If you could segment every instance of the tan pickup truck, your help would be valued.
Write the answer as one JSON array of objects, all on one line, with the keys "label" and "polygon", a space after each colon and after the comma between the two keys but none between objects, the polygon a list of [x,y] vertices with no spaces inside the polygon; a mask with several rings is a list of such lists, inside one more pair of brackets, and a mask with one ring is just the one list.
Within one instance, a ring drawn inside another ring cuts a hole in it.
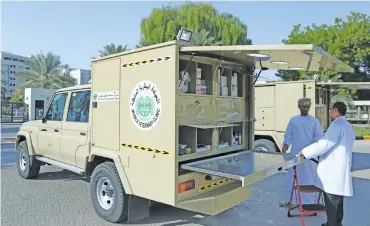
[{"label": "tan pickup truck", "polygon": [[46,163],[90,177],[90,191],[93,208],[100,217],[111,222],[132,222],[149,216],[149,203],[153,201],[204,214],[215,215],[248,199],[251,194],[251,186],[256,182],[301,163],[303,159],[294,155],[291,161],[284,161],[284,154],[253,151],[254,131],[254,69],[290,69],[300,66],[312,71],[353,71],[349,67],[313,45],[190,46],[182,41],[171,41],[92,60],[92,84],[61,89],[55,93],[43,119],[24,123],[17,136],[16,149],[18,153],[17,164],[20,176],[27,179],[37,177],[41,166]]}]

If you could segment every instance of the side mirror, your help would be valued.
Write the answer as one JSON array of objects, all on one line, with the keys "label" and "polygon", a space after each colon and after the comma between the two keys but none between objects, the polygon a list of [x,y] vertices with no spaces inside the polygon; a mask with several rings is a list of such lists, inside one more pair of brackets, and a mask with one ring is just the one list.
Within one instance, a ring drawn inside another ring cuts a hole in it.
[{"label": "side mirror", "polygon": [[46,118],[44,116],[42,119],[42,123],[46,123]]}]

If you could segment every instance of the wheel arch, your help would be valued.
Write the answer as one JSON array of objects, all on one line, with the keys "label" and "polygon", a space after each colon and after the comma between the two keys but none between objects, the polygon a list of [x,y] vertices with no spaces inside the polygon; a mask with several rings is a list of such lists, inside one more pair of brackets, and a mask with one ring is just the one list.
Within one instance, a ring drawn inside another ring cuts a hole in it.
[{"label": "wheel arch", "polygon": [[120,157],[117,152],[118,151],[108,149],[93,147],[90,154],[88,160],[87,158],[86,171],[86,175],[91,176],[92,173],[96,167],[97,166],[101,163],[108,161],[114,162],[114,164],[116,168],[120,178],[126,194],[133,194],[132,189],[129,183],[129,181]]},{"label": "wheel arch", "polygon": [[26,141],[27,143],[29,155],[36,155],[35,150],[33,146],[31,137],[28,131],[22,131],[18,132],[15,143],[15,149],[17,152],[19,144],[19,143],[23,141]]}]

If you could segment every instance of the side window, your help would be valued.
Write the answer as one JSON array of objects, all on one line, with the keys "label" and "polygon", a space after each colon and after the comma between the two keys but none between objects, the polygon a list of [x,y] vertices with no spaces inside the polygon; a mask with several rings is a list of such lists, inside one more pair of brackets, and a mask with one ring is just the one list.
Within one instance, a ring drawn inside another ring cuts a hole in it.
[{"label": "side window", "polygon": [[46,115],[46,119],[52,121],[62,121],[64,112],[65,105],[67,97],[67,93],[60,93],[55,95],[49,108]]},{"label": "side window", "polygon": [[89,120],[90,97],[90,92],[92,91],[81,91],[77,92],[73,92],[70,100],[67,117],[67,121],[70,122],[82,122],[87,123]]}]

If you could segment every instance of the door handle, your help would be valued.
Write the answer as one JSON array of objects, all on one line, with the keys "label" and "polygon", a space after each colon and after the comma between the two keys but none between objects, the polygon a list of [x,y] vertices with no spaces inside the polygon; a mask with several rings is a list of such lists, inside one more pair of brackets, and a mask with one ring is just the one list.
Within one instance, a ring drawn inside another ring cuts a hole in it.
[{"label": "door handle", "polygon": [[58,129],[54,129],[55,132],[59,132],[59,130]]},{"label": "door handle", "polygon": [[85,136],[86,136],[86,133],[82,132],[80,132],[80,135]]},{"label": "door handle", "polygon": [[45,129],[41,129],[41,131],[48,131]]}]

